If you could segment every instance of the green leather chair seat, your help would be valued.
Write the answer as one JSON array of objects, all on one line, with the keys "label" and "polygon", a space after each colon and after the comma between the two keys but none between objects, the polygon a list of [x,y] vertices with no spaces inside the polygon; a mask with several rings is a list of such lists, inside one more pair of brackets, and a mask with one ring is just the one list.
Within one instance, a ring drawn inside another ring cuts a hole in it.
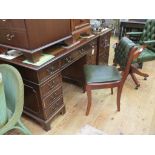
[{"label": "green leather chair seat", "polygon": [[117,69],[115,69],[117,68],[113,66],[97,65],[99,66],[95,65],[85,65],[84,68],[85,79],[87,83],[102,83],[106,82],[119,81],[121,80],[121,76]]},{"label": "green leather chair seat", "polygon": [[146,48],[145,48],[139,56],[137,60],[137,62],[145,62],[155,60],[155,53],[152,51]]}]

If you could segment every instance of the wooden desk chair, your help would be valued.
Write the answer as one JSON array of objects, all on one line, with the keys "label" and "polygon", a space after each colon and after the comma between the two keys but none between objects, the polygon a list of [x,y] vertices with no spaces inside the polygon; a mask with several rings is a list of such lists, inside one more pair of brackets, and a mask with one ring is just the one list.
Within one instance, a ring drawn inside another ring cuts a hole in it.
[{"label": "wooden desk chair", "polygon": [[130,42],[130,41],[127,37],[123,37],[117,45],[116,47],[116,51],[118,51],[119,55],[119,57],[116,57],[120,59],[120,63],[123,67],[125,69],[120,73],[118,69],[114,66],[96,65],[86,65],[84,66],[85,82],[86,83],[85,88],[87,92],[88,100],[86,115],[88,115],[89,114],[92,102],[92,95],[91,91],[95,89],[111,88],[111,92],[113,95],[113,88],[116,87],[118,88],[117,93],[117,110],[120,111],[120,100],[123,86],[125,81],[127,77],[130,72],[131,66],[132,61],[137,58],[143,49],[144,48],[136,49],[138,48],[133,46],[136,44]]}]

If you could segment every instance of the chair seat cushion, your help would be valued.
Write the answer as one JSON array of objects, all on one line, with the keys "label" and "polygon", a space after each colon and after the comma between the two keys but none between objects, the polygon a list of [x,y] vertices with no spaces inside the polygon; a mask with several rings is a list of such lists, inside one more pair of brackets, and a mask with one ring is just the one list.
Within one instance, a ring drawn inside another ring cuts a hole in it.
[{"label": "chair seat cushion", "polygon": [[121,76],[119,72],[116,68],[117,67],[112,66],[100,65],[85,65],[84,67],[84,71],[86,83],[103,83],[110,82],[119,81],[121,80]]},{"label": "chair seat cushion", "polygon": [[155,60],[155,53],[150,50],[146,48],[142,51],[142,52],[137,59],[138,62],[144,62],[148,61]]}]

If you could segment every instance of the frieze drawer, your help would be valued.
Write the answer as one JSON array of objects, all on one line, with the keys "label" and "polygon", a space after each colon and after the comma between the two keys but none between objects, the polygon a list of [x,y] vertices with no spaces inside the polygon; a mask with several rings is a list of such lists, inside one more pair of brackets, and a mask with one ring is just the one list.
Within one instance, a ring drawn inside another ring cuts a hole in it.
[{"label": "frieze drawer", "polygon": [[39,69],[38,76],[40,82],[41,82],[45,80],[51,76],[58,71],[59,71],[60,67],[60,65],[59,61],[57,61],[53,63],[48,65],[40,70]]},{"label": "frieze drawer", "polygon": [[58,101],[53,102],[53,104],[46,110],[44,110],[44,114],[46,119],[48,119],[51,115],[55,115],[53,114],[55,113],[62,107],[64,103],[63,102],[63,98],[62,97],[57,100]]},{"label": "frieze drawer", "polygon": [[81,50],[77,50],[72,53],[61,59],[61,68],[63,69],[68,66],[68,65],[72,63],[78,58],[79,58],[82,53],[80,52],[83,50],[79,49]]},{"label": "frieze drawer", "polygon": [[77,60],[81,57],[83,57],[83,56],[87,54],[85,53],[91,52],[89,51],[93,49],[92,48],[96,47],[96,42],[91,42],[91,44],[89,44],[86,46],[84,46],[78,49],[72,53],[65,57],[61,59],[61,69],[64,69],[65,68],[72,63]]},{"label": "frieze drawer", "polygon": [[58,97],[59,99],[62,94],[62,87],[58,88],[58,89],[54,91],[49,95],[43,99],[43,106],[45,109],[49,107],[51,104],[52,106],[52,103],[58,99]]}]

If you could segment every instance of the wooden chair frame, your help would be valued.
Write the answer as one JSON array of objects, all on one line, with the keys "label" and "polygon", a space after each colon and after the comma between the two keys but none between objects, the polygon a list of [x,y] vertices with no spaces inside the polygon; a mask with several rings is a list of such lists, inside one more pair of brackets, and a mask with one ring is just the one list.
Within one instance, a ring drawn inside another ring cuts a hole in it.
[{"label": "wooden chair frame", "polygon": [[88,115],[89,114],[92,103],[92,93],[91,91],[96,89],[111,88],[111,94],[113,94],[113,88],[116,87],[117,87],[117,111],[120,111],[120,102],[122,90],[123,86],[128,75],[132,73],[131,72],[135,71],[134,70],[131,64],[134,59],[138,58],[139,54],[142,52],[143,48],[143,47],[139,49],[138,49],[134,47],[130,50],[128,58],[128,60],[125,70],[121,72],[122,77],[120,81],[111,82],[97,83],[86,83],[85,88],[87,92],[88,102],[86,111],[86,115]]},{"label": "wooden chair frame", "polygon": [[[140,86],[140,84],[138,80],[135,75],[136,74],[140,76],[144,77],[144,80],[147,80],[147,77],[149,77],[149,75],[140,71],[139,68],[139,64],[137,63],[135,64],[131,64],[131,68],[129,74],[130,74],[132,79],[134,82],[136,86],[135,89],[138,89]],[[145,45],[140,46],[144,48],[142,49],[146,48],[146,45]],[[116,65],[114,64],[114,66],[118,66]],[[117,46],[117,43],[116,44]]]}]

